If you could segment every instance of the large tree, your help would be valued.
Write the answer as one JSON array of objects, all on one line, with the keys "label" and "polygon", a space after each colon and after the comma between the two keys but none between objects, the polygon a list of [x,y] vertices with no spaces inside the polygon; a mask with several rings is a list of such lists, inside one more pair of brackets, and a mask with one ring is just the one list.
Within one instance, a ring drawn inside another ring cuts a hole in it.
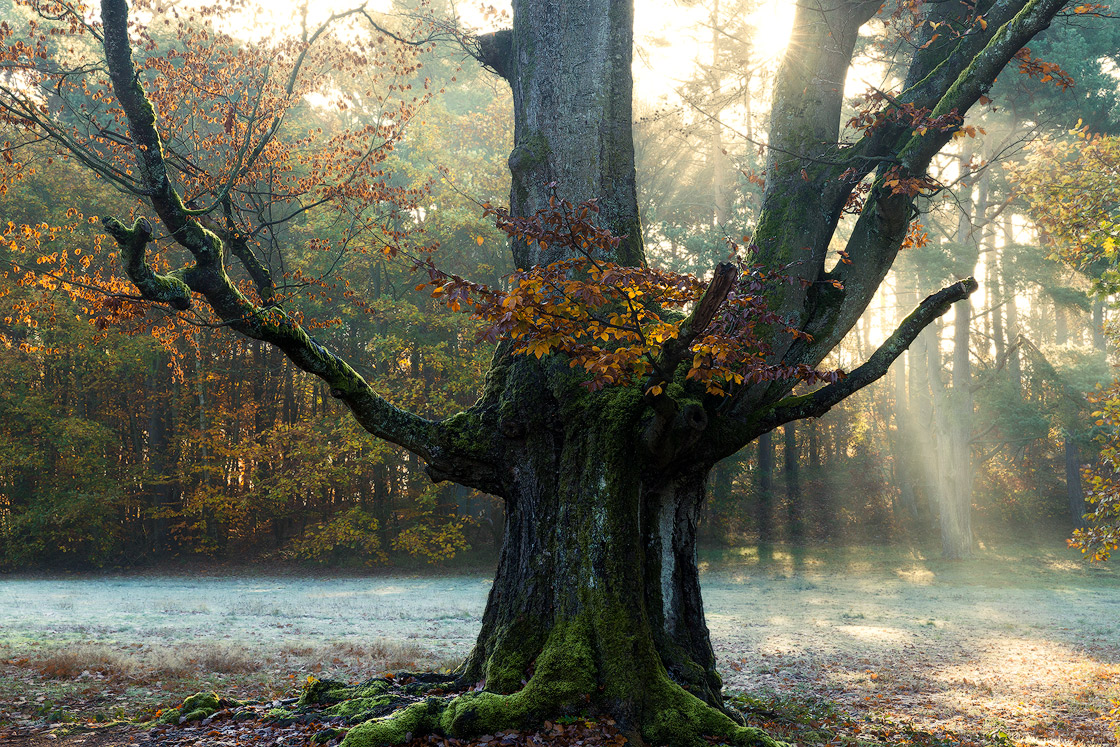
[{"label": "large tree", "polygon": [[[1066,5],[1063,0],[881,3],[877,0],[809,0],[798,5],[792,41],[774,85],[765,193],[751,248],[754,265],[721,264],[681,319],[637,293],[584,319],[618,343],[578,355],[551,337],[547,321],[498,344],[484,390],[470,409],[438,422],[401,411],[279,306],[264,247],[239,230],[233,197],[280,124],[232,99],[225,133],[249,129],[228,169],[206,182],[172,147],[148,92],[175,64],[136,64],[127,0],[102,0],[100,25],[60,3],[34,3],[99,42],[124,131],[102,135],[128,148],[136,171],[98,166],[97,155],[51,119],[51,102],[29,98],[9,84],[6,121],[55,139],[119,187],[139,197],[163,229],[141,216],[130,225],[110,217],[102,221],[120,248],[124,270],[144,300],[180,311],[203,302],[233,331],[279,347],[297,366],[323,379],[369,433],[405,447],[425,462],[431,477],[484,490],[506,500],[506,536],[476,646],[458,672],[459,683],[484,683],[482,690],[419,704],[387,721],[371,721],[350,731],[348,744],[375,744],[426,728],[464,735],[523,725],[589,707],[612,716],[631,732],[657,744],[703,744],[702,734],[738,743],[768,742],[763,733],[740,726],[725,709],[702,606],[695,550],[696,526],[707,474],[715,464],[779,425],[820,414],[880,376],[926,325],[976,288],[969,278],[927,297],[864,364],[806,394],[790,395],[855,324],[887,273],[907,233],[932,158],[963,128],[963,114],[987,92],[1005,64]],[[511,29],[472,40],[476,56],[512,88],[515,126],[509,216],[512,256],[526,279],[541,271],[560,295],[566,278],[632,278],[647,272],[637,205],[631,122],[632,0],[514,0]],[[844,89],[861,32],[880,12],[908,50],[905,82],[896,92],[872,92],[845,140]],[[149,262],[149,243],[172,241],[189,254],[189,263],[168,273]],[[646,348],[631,370],[603,377],[636,336]],[[729,360],[723,385],[713,386],[702,370],[712,359]],[[855,212],[839,260],[831,254],[842,218]],[[226,266],[237,259],[254,286],[232,280]],[[300,59],[318,35],[305,33],[301,44],[283,51]],[[579,205],[591,200],[599,221],[591,227]],[[662,342],[644,336],[642,326],[659,322]],[[715,350],[737,340],[751,350]],[[347,193],[346,180],[323,199]],[[222,116],[210,115],[219,141]],[[850,199],[862,183],[862,204]],[[48,45],[45,35],[25,48]],[[23,51],[8,56],[23,65]]]}]

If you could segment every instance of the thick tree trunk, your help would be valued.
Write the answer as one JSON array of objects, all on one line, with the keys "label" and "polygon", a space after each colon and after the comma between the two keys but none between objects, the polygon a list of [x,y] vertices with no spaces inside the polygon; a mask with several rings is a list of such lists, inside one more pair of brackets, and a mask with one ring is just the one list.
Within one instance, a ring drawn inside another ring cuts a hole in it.
[{"label": "thick tree trunk", "polygon": [[[643,263],[641,227],[638,215],[632,127],[632,81],[633,9],[631,0],[518,0],[514,4],[514,29],[497,37],[492,58],[494,67],[510,82],[514,104],[514,147],[508,160],[512,177],[511,213],[525,216],[547,207],[553,183],[560,197],[576,203],[594,198],[601,201],[600,221],[623,239],[616,262],[634,265]],[[564,259],[555,248],[543,251],[535,244],[514,246],[516,264],[523,268]]]},{"label": "thick tree trunk", "polygon": [[[700,735],[718,735],[737,744],[773,744],[760,731],[741,728],[724,709],[719,676],[704,617],[696,558],[696,528],[710,463],[669,471],[652,469],[645,454],[640,390],[633,386],[588,393],[561,359],[514,356],[496,359],[481,409],[498,412],[506,442],[507,466],[502,494],[506,502],[506,534],[475,648],[457,672],[460,684],[484,684],[484,691],[458,697],[441,716],[441,728],[461,736],[527,726],[561,715],[592,710],[612,716],[626,732],[657,744],[703,745]],[[374,725],[356,728],[355,745],[385,727]]]},{"label": "thick tree trunk", "polygon": [[520,358],[510,361],[511,382],[521,393],[511,417],[528,425],[510,448],[510,471],[505,540],[478,643],[463,669],[465,678],[486,681],[488,689],[505,693],[519,691],[533,675],[532,663],[561,642],[556,637],[581,636],[588,650],[573,656],[585,671],[570,673],[594,684],[587,692],[600,692],[612,711],[637,717],[648,704],[634,702],[642,688],[632,688],[633,678],[656,677],[661,667],[677,682],[710,704],[722,707],[719,679],[703,615],[695,553],[696,526],[708,468],[695,468],[680,474],[647,473],[643,468],[634,389],[589,394],[577,386],[564,390],[548,380],[562,371]]},{"label": "thick tree trunk", "polygon": [[[703,614],[695,552],[696,528],[710,462],[691,461],[670,471],[651,467],[639,417],[649,413],[636,386],[588,393],[564,361],[498,354],[478,413],[495,417],[507,469],[499,491],[506,501],[506,533],[477,645],[460,670],[461,681],[485,682],[486,694],[459,700],[445,720],[452,733],[481,733],[595,705],[650,741],[671,744],[694,744],[700,733],[733,735],[738,727],[723,711],[720,682]],[[508,160],[512,174],[511,213],[524,217],[548,206],[551,191],[572,202],[600,199],[600,222],[624,239],[612,261],[642,265],[644,257],[637,209],[631,119],[632,4],[627,0],[517,0],[513,30],[489,37],[483,49],[486,62],[510,82],[514,103],[514,148]],[[515,242],[514,259],[521,268],[567,259],[558,248]]]}]

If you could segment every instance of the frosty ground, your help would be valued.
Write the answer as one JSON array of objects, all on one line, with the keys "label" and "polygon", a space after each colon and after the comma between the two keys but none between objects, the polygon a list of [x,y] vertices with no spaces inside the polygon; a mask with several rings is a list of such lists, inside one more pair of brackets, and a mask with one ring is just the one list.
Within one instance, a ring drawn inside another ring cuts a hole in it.
[{"label": "frosty ground", "polygon": [[[955,739],[1006,743],[1095,747],[1116,743],[1116,723],[1108,715],[1120,693],[1120,574],[1110,567],[1090,567],[1056,544],[1052,552],[982,549],[980,559],[951,565],[904,548],[811,551],[742,549],[707,556],[702,576],[708,622],[727,688],[771,697],[822,698],[854,712],[899,720]],[[269,573],[213,569],[182,574],[26,577],[0,577],[0,725],[144,716],[200,688],[215,688],[235,696],[282,695],[312,674],[355,680],[397,669],[448,668],[470,650],[491,581],[486,574],[432,575]]]}]

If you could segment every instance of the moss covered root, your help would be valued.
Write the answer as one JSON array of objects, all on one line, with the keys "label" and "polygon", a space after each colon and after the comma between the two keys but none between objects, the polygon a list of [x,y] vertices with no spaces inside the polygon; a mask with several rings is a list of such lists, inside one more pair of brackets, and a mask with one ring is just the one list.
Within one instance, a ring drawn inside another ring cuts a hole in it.
[{"label": "moss covered root", "polygon": [[174,725],[208,718],[221,709],[240,705],[239,701],[219,697],[216,692],[199,692],[185,699],[179,707],[165,710],[156,721],[161,724]]},{"label": "moss covered root", "polygon": [[[449,700],[433,697],[410,705],[386,717],[366,721],[349,730],[341,747],[379,747],[402,744],[417,736],[433,733],[465,738],[512,729],[523,729],[534,725],[525,721],[528,714],[524,701],[517,696],[482,692],[465,694]],[[724,714],[681,690],[682,697],[673,697],[674,703],[656,712],[640,728],[642,739],[652,745],[667,745],[671,747],[710,747],[712,737],[735,747],[791,747],[787,743],[776,741],[760,729],[740,726]]]},{"label": "moss covered root", "polygon": [[401,744],[418,735],[441,731],[441,717],[446,709],[447,702],[437,698],[429,698],[398,711],[389,717],[371,720],[356,726],[348,732],[342,743],[346,747],[378,747]]},{"label": "moss covered root", "polygon": [[317,705],[333,705],[357,699],[370,699],[385,695],[389,692],[391,685],[387,680],[375,678],[360,684],[354,685],[335,680],[310,677],[301,689],[300,697],[297,702],[297,706],[302,707]]},{"label": "moss covered root", "polygon": [[[342,743],[344,747],[378,747],[403,743],[414,737],[432,733],[465,738],[512,729],[530,729],[561,714],[598,709],[591,705],[591,683],[585,678],[550,677],[545,673],[558,674],[556,664],[542,657],[536,674],[521,691],[508,695],[486,692],[471,692],[449,699],[431,697],[398,710],[390,715],[365,721],[351,729]],[[648,689],[639,729],[643,740],[652,745],[668,745],[672,747],[709,747],[711,737],[736,747],[790,747],[786,743],[775,740],[760,729],[741,726],[724,713],[698,699],[666,678]],[[344,702],[331,707],[330,712],[361,714],[364,708],[387,708],[392,696],[382,696],[349,706]],[[578,659],[564,665],[579,667]]]},{"label": "moss covered root", "polygon": [[[586,618],[555,624],[533,664],[533,675],[514,692],[468,692],[452,698],[432,697],[407,705],[386,716],[364,721],[352,728],[343,741],[343,747],[377,747],[403,743],[414,737],[432,733],[467,739],[488,733],[539,728],[545,721],[590,713],[609,714],[649,744],[676,747],[709,747],[711,737],[737,747],[787,747],[760,730],[741,726],[725,713],[709,705],[670,680],[665,670],[655,663],[656,671],[644,678],[639,672],[605,671],[605,682],[600,682],[597,652],[592,642],[596,639]],[[394,699],[380,687],[343,685],[324,681],[308,685],[300,702],[330,703],[329,713],[346,717],[352,723],[367,714],[391,708]],[[621,651],[633,646],[633,640],[622,636],[620,640],[597,639]],[[498,686],[509,686],[512,673]],[[523,670],[525,664],[517,662],[516,674]]]},{"label": "moss covered root", "polygon": [[666,678],[659,685],[649,689],[646,710],[647,716],[641,728],[643,738],[651,744],[678,747],[707,747],[711,744],[707,737],[714,737],[736,747],[791,747],[787,743],[774,740],[761,729],[741,726],[724,713],[702,701]]},{"label": "moss covered root", "polygon": [[328,708],[323,712],[330,716],[343,717],[349,724],[354,724],[385,716],[393,710],[397,699],[391,695],[383,695],[371,698],[362,697],[343,701]]}]

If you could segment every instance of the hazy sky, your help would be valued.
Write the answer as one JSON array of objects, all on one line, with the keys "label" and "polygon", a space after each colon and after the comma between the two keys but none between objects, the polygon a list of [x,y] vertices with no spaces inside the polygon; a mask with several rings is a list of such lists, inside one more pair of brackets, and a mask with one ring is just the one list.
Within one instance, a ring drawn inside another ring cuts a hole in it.
[{"label": "hazy sky", "polygon": [[[636,96],[651,101],[668,94],[690,76],[695,58],[710,59],[711,33],[709,27],[709,9],[701,6],[687,7],[672,0],[637,0],[635,10],[635,40],[644,52],[635,58]],[[749,19],[758,30],[753,41],[758,59],[777,57],[783,52],[789,39],[795,8],[795,3],[770,0]]]},{"label": "hazy sky", "polygon": [[[691,6],[671,0],[635,0],[635,36],[642,53],[635,56],[636,96],[651,102],[665,96],[672,97],[672,91],[690,76],[696,57],[710,57],[709,9],[701,5]],[[751,22],[758,30],[754,42],[758,59],[779,56],[788,42],[795,4],[778,0],[770,0],[751,16]],[[236,36],[262,38],[275,34],[275,29],[298,24],[300,0],[275,0],[254,4],[235,24],[238,28],[232,31]],[[454,4],[464,25],[482,30],[508,24],[508,15],[503,20],[485,12],[485,8],[495,8],[500,14],[509,4],[501,0],[492,3],[473,0]],[[356,0],[317,0],[309,5],[309,20],[312,25],[333,13],[356,6]],[[367,4],[372,8],[391,6],[389,0],[376,0]]]}]

